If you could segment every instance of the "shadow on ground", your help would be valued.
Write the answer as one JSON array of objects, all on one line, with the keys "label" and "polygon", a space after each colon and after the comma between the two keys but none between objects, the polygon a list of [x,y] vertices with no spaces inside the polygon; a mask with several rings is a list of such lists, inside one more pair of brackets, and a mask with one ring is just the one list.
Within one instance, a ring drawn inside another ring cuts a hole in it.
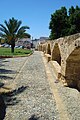
[{"label": "shadow on ground", "polygon": [[29,87],[27,86],[22,86],[20,87],[19,88],[5,94],[5,93],[2,95],[4,99],[6,106],[11,105],[17,105],[15,104],[19,103],[20,100],[17,100],[17,96],[15,96],[21,93],[25,91],[23,90],[25,90]]},{"label": "shadow on ground", "polygon": [[25,91],[23,90],[25,90],[29,87],[27,86],[23,86],[19,87],[19,88],[12,91],[8,93],[2,93],[0,96],[0,120],[3,120],[5,116],[6,112],[6,107],[15,105],[21,101],[19,100],[17,100],[17,95],[23,92]]},{"label": "shadow on ground", "polygon": [[7,80],[13,79],[15,78],[3,75],[0,75],[0,79],[2,80],[6,80],[9,79]]},{"label": "shadow on ground", "polygon": [[3,66],[4,66],[4,65],[0,63],[0,67]]},{"label": "shadow on ground", "polygon": [[[2,68],[0,68],[0,79],[3,80],[9,79],[7,80],[11,79],[15,79],[13,77],[9,77],[8,74],[15,74],[19,72],[11,70],[10,70]],[[4,59],[0,59],[0,67],[3,66],[5,66],[6,62],[9,62],[8,60]],[[5,64],[2,63],[4,63],[5,61]],[[7,75],[6,76],[6,74],[7,74]]]},{"label": "shadow on ground", "polygon": [[16,72],[17,71],[8,70],[4,69],[0,69],[0,74],[15,74]]},{"label": "shadow on ground", "polygon": [[27,120],[39,120],[39,117],[38,117],[34,114]]},{"label": "shadow on ground", "polygon": [[6,106],[3,98],[1,94],[0,96],[0,120],[3,120],[5,116],[6,112]]},{"label": "shadow on ground", "polygon": [[[6,107],[10,106],[11,104],[11,106],[15,105],[21,101],[17,99],[17,95],[23,92],[25,91],[23,90],[25,90],[29,87],[27,86],[22,86],[14,90],[7,93],[4,92],[0,93],[0,120],[3,120],[5,116],[6,112]],[[4,88],[4,84],[5,86],[4,81],[5,80],[15,79],[13,77],[9,77],[9,76],[5,74],[14,74],[17,72],[15,71],[9,70],[1,68],[0,69],[0,88]],[[9,62],[4,59],[0,59],[0,67],[5,65],[2,64],[4,63],[2,62]]]}]

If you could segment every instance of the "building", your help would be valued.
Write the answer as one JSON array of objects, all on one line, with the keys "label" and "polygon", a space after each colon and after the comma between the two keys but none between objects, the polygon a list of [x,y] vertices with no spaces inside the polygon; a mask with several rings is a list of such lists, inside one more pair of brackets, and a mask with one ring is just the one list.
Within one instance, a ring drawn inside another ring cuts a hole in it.
[{"label": "building", "polygon": [[39,37],[41,38],[32,40],[33,46],[36,50],[38,48],[36,47],[40,44],[43,44],[45,42],[50,38],[47,37]]},{"label": "building", "polygon": [[18,39],[18,41],[16,41],[15,46],[24,46],[22,47],[26,48],[30,49],[31,47],[31,39],[29,38],[25,38],[21,39]]}]

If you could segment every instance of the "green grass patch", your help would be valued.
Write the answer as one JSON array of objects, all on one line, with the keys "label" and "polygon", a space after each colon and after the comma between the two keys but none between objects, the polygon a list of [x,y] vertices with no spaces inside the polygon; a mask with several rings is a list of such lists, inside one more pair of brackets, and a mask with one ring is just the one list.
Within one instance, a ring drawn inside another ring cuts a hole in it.
[{"label": "green grass patch", "polygon": [[22,49],[15,48],[14,51],[14,53],[11,53],[11,48],[7,48],[1,47],[0,50],[0,56],[27,56],[27,55],[32,53],[32,50]]}]

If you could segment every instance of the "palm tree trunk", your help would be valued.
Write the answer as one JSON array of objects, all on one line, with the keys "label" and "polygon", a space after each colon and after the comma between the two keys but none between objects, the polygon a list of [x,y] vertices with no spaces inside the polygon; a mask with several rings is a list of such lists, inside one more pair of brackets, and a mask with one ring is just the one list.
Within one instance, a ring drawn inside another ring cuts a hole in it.
[{"label": "palm tree trunk", "polygon": [[11,42],[11,53],[14,53],[15,41],[15,39],[12,39]]},{"label": "palm tree trunk", "polygon": [[14,53],[14,45],[11,45],[11,53]]}]

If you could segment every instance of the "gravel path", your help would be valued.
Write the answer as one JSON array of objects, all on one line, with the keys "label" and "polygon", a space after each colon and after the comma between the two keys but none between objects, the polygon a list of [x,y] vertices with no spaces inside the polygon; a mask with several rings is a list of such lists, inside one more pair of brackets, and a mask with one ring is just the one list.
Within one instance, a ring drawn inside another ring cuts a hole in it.
[{"label": "gravel path", "polygon": [[[16,58],[1,59],[0,64],[0,81],[6,83],[7,85],[11,84],[15,84],[14,89],[14,91],[9,95],[4,97],[7,105],[6,111],[6,115],[4,120],[64,120],[59,118],[59,112],[57,107],[56,106],[56,102],[53,93],[50,88],[50,86],[47,79],[48,79],[47,76],[45,69],[45,68],[42,57],[40,53],[41,52],[34,52],[34,54],[28,57]],[[66,108],[67,114],[69,119],[72,120],[80,120],[80,92],[79,92],[75,89],[64,87],[61,82],[55,83],[55,81],[54,72],[49,63],[46,64],[50,67],[50,71],[53,76],[53,81],[56,86],[58,93]],[[66,120],[66,118],[64,119]]]},{"label": "gravel path", "polygon": [[[57,89],[60,97],[63,102],[63,103],[65,106],[67,113],[68,118],[71,120],[80,120],[80,93],[77,89],[66,87],[65,88],[61,82],[55,83],[55,79],[54,79],[53,79]],[[48,65],[50,69],[51,73],[54,73],[54,69],[53,71],[51,64],[49,62]],[[53,78],[55,78],[54,75],[55,74],[51,74],[53,75]]]},{"label": "gravel path", "polygon": [[[46,73],[45,71],[45,67],[43,62],[42,57],[39,53],[40,52],[34,52],[34,54],[26,58],[12,58],[4,60],[2,68],[6,69],[6,74],[7,76],[13,78],[4,80],[9,82],[6,83],[8,84],[14,81],[14,82],[16,85],[17,90],[12,93],[11,97],[11,101],[9,100],[6,101],[8,102],[7,104],[6,115],[4,120],[59,120],[58,111],[56,108],[55,98],[54,100],[52,97],[52,93],[49,86],[47,79]],[[18,75],[17,79],[15,79],[17,73]],[[21,88],[22,85],[22,89],[17,89],[20,88]],[[7,75],[7,71],[9,72]],[[20,74],[19,72],[20,70]]]}]

